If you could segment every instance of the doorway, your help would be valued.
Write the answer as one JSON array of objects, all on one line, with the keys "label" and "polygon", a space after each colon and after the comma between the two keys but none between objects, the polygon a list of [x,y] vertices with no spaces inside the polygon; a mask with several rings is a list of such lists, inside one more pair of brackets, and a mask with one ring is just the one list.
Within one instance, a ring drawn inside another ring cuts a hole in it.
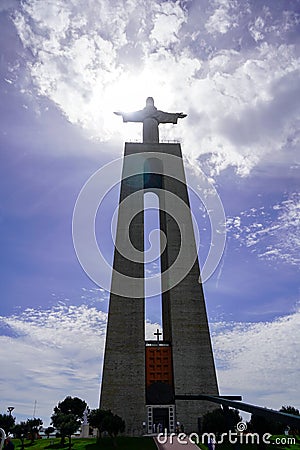
[{"label": "doorway", "polygon": [[165,408],[153,408],[153,423],[155,427],[156,432],[163,432],[166,428],[169,433],[169,408],[167,407]]},{"label": "doorway", "polygon": [[148,415],[148,421],[147,425],[148,430],[148,434],[156,434],[159,432],[157,429],[158,424],[161,424],[161,428],[160,432],[164,432],[165,428],[169,434],[175,431],[175,404],[171,405],[147,405]]}]

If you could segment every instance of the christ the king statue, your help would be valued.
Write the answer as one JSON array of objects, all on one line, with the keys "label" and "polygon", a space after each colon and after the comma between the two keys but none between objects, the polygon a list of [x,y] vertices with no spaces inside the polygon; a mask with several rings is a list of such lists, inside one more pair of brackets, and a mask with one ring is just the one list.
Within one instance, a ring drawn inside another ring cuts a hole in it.
[{"label": "christ the king statue", "polygon": [[158,110],[154,105],[154,101],[152,97],[148,97],[146,100],[146,107],[141,110],[134,112],[129,113],[121,112],[115,112],[116,115],[121,115],[123,118],[123,122],[143,122],[143,143],[159,143],[159,134],[158,125],[161,123],[170,123],[177,124],[178,118],[183,118],[187,115],[182,113],[169,113]]}]

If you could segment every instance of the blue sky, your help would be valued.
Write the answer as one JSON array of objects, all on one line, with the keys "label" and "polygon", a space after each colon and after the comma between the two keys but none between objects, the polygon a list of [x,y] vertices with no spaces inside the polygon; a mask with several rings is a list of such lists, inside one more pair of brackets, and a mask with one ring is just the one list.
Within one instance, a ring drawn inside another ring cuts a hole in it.
[{"label": "blue sky", "polygon": [[[148,94],[154,97],[158,108],[167,111],[185,111],[189,116],[175,125],[161,126],[161,139],[180,139],[189,184],[197,185],[200,168],[221,198],[227,221],[226,247],[215,273],[204,284],[221,394],[242,394],[244,401],[275,408],[287,403],[299,407],[299,216],[299,1],[214,0],[182,1],[133,0],[129,2],[98,0],[87,2],[83,0],[2,0],[0,7],[1,58],[0,62],[1,118],[0,140],[1,196],[0,222],[1,263],[0,351],[3,362],[1,372],[1,413],[13,404],[18,420],[32,416],[36,399],[36,413],[47,425],[54,406],[67,395],[77,395],[86,400],[93,409],[98,405],[107,312],[108,294],[88,278],[77,260],[72,241],[72,215],[77,197],[84,184],[95,171],[122,156],[124,140],[140,139],[140,124],[124,124],[112,111],[141,109]],[[209,245],[206,216],[201,206],[192,200],[192,206],[201,235],[200,262],[204,264]],[[109,225],[118,202],[115,188],[97,219],[99,226]],[[156,330],[159,314],[156,304],[148,302],[147,332],[149,336]],[[106,254],[111,256],[112,242],[102,242]],[[106,171],[103,182],[109,181],[111,174]]]}]

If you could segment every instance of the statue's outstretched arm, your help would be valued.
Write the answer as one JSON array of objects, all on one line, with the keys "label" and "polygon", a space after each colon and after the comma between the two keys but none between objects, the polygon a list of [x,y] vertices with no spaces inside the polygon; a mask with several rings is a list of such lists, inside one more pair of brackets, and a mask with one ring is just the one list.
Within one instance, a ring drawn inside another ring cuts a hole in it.
[{"label": "statue's outstretched arm", "polygon": [[119,116],[122,116],[124,122],[142,122],[144,119],[145,115],[143,110],[139,111],[133,112],[130,113],[122,112],[118,111],[113,113],[117,115]]},{"label": "statue's outstretched arm", "polygon": [[160,124],[161,123],[172,123],[177,124],[178,117],[179,118],[184,118],[188,115],[181,113],[183,112],[177,113],[170,113],[161,111],[157,111],[156,116],[156,117]]}]

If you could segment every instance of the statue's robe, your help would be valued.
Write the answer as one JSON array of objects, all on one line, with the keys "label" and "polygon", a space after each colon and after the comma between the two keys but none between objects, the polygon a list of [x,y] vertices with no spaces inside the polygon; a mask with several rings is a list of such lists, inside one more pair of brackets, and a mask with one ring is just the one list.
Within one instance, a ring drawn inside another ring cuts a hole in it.
[{"label": "statue's robe", "polygon": [[179,115],[178,113],[169,113],[158,110],[153,106],[146,106],[145,108],[139,111],[128,113],[122,113],[123,122],[143,122],[143,143],[159,143],[159,132],[158,125],[161,123],[170,123],[177,124],[177,122]]}]

